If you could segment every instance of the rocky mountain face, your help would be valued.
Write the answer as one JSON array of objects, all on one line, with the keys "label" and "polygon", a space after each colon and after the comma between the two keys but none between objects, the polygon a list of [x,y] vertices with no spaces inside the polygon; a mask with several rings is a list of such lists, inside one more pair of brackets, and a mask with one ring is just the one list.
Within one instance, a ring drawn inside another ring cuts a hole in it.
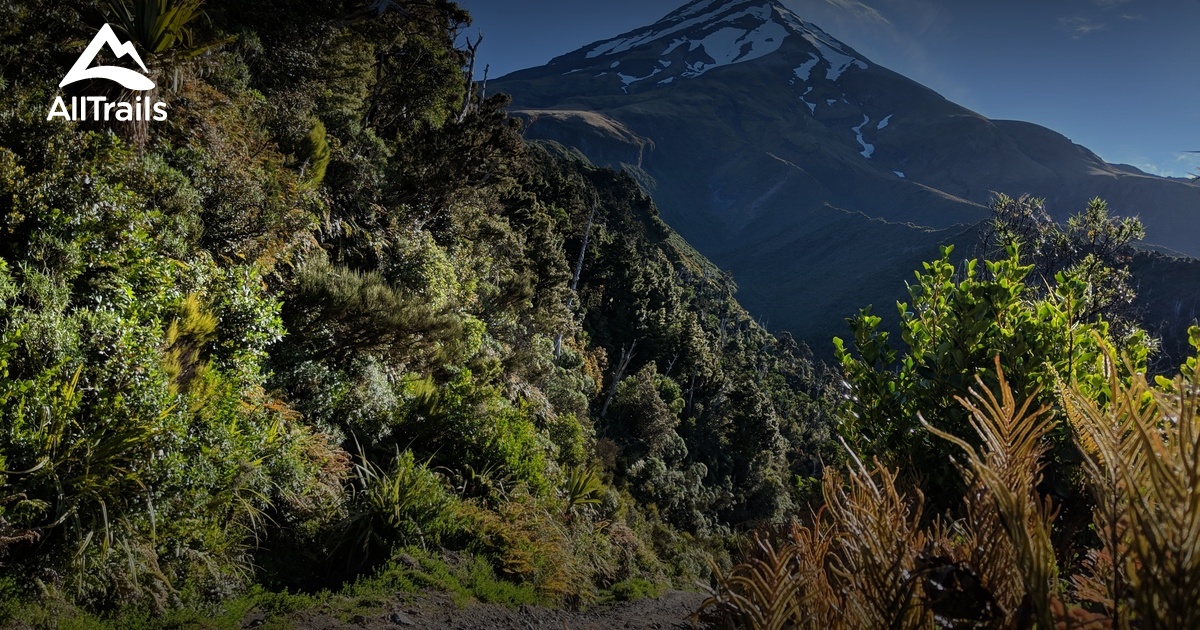
[{"label": "rocky mountain face", "polygon": [[888,311],[919,262],[935,257],[938,244],[972,245],[992,191],[1041,196],[1060,219],[1082,210],[1089,198],[1104,197],[1115,214],[1142,216],[1151,244],[1200,257],[1200,185],[1151,176],[1128,167],[1107,164],[1091,151],[1046,128],[1024,122],[989,120],[870,60],[774,0],[696,0],[651,25],[558,57],[545,66],[512,73],[491,85],[514,96],[513,113],[527,119],[529,138],[553,140],[579,149],[594,162],[630,171],[656,200],[664,219],[701,251],[735,276],[743,303],[775,329],[785,329],[812,341],[821,354],[825,338],[844,332],[843,319],[868,303]]}]

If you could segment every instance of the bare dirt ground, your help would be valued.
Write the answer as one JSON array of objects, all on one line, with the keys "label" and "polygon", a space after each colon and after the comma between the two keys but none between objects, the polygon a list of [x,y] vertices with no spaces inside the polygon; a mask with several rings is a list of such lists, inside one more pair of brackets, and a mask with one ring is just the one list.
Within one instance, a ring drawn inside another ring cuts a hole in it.
[{"label": "bare dirt ground", "polygon": [[348,622],[316,612],[305,613],[292,619],[297,628],[320,630],[348,630],[358,628],[373,630],[410,628],[440,630],[531,630],[535,629],[604,630],[636,629],[679,630],[700,628],[688,619],[699,607],[705,596],[699,593],[669,591],[659,598],[609,604],[582,611],[575,611],[529,606],[515,608],[475,602],[460,608],[447,595],[434,593],[422,595],[401,595],[388,612],[370,616],[359,616]]}]

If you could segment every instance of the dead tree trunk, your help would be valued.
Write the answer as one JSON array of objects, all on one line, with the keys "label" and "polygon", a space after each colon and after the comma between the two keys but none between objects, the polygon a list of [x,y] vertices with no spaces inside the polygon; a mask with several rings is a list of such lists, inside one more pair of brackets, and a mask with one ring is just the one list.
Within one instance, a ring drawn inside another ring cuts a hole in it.
[{"label": "dead tree trunk", "polygon": [[694,368],[690,379],[686,409],[689,416],[693,411],[693,404],[696,381],[698,373],[698,369]]},{"label": "dead tree trunk", "polygon": [[[568,299],[567,308],[569,312],[574,306],[574,302],[578,289],[578,284],[580,280],[582,269],[590,239],[590,233],[592,229],[596,213],[597,205],[593,203],[586,227],[580,252],[575,268],[574,273],[570,287],[571,294]],[[557,360],[561,357],[562,344],[564,333],[560,332],[556,338],[555,347],[555,354]]]},{"label": "dead tree trunk", "polygon": [[677,351],[668,364],[663,374],[669,376],[673,370],[673,368],[680,355]]},{"label": "dead tree trunk", "polygon": [[460,113],[457,119],[459,123],[463,122],[469,112],[473,98],[475,85],[474,74],[478,48],[484,39],[482,33],[473,44],[468,37],[466,41],[466,48],[469,55],[469,62],[465,80],[465,92]]},{"label": "dead tree trunk", "polygon": [[629,364],[635,355],[633,354],[637,344],[636,339],[628,348],[622,347],[622,354],[604,403],[600,413],[600,418],[604,418],[615,395],[618,386],[622,380]]}]

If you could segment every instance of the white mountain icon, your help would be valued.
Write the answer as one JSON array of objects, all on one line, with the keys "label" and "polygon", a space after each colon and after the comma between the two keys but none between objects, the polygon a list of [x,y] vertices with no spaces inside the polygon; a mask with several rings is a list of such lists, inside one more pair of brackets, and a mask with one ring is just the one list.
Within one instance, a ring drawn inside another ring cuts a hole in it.
[{"label": "white mountain icon", "polygon": [[148,72],[147,68],[131,42],[121,42],[109,24],[105,24],[99,31],[62,81],[60,87],[84,80],[93,79],[106,79],[114,81],[131,90],[146,91],[154,89],[155,83],[149,78],[130,69],[114,66],[103,66],[89,67],[103,46],[107,45],[118,59],[128,54],[134,59],[144,72]]}]

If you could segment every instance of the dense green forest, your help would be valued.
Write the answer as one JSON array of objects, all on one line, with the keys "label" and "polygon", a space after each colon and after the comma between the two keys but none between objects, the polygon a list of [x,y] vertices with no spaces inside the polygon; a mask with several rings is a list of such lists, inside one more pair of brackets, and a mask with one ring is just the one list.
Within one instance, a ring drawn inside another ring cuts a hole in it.
[{"label": "dense green forest", "polygon": [[[538,601],[580,604],[699,579],[732,533],[798,515],[807,504],[829,436],[832,390],[801,344],[769,335],[735,302],[733,283],[672,233],[631,177],[592,166],[563,147],[524,144],[501,96],[486,96],[463,75],[469,58],[453,44],[469,17],[449,2],[402,2],[377,10],[352,2],[210,2],[1,3],[3,91],[0,101],[0,284],[0,564],[10,615],[36,606],[72,606],[91,614],[211,607],[257,583],[278,591],[334,588],[387,569],[401,549],[470,554],[473,569],[534,591]],[[141,50],[170,112],[168,122],[98,124],[45,119],[59,80],[82,46],[105,21]]]},{"label": "dense green forest", "polygon": [[[764,330],[735,300],[735,283],[674,234],[630,175],[594,167],[579,153],[552,143],[526,143],[500,96],[471,81],[472,52],[457,44],[470,17],[450,1],[222,0],[0,1],[0,619],[50,627],[63,618],[122,627],[155,619],[218,619],[231,610],[312,605],[314,594],[433,586],[500,601],[577,607],[715,580],[711,619],[757,627],[1039,621],[1106,612],[1148,623],[1168,586],[1149,587],[1121,563],[1166,562],[1162,584],[1191,570],[1197,534],[1181,525],[1148,551],[1135,544],[1149,516],[1167,511],[1168,495],[1128,494],[1146,479],[1196,473],[1195,453],[1181,452],[1179,469],[1146,472],[1129,434],[1171,450],[1195,440],[1194,359],[1185,378],[1147,383],[1143,375],[1159,348],[1140,325],[1129,265],[1141,225],[1110,216],[1099,199],[1064,227],[1053,224],[1037,200],[998,198],[977,260],[963,261],[950,249],[919,272],[898,312],[852,316],[833,368],[813,361],[805,344]],[[57,87],[82,48],[105,22],[140,51],[170,113],[167,121],[79,122],[46,119],[55,96],[102,90],[117,100],[131,96],[103,83]],[[1055,417],[1006,441],[988,433],[985,390],[1033,400]],[[976,617],[934,606],[929,566],[960,587],[974,578]],[[769,589],[747,588],[763,552],[778,561]],[[1180,523],[1200,517],[1194,496],[1178,507]],[[964,540],[1009,545],[974,554]]]}]

